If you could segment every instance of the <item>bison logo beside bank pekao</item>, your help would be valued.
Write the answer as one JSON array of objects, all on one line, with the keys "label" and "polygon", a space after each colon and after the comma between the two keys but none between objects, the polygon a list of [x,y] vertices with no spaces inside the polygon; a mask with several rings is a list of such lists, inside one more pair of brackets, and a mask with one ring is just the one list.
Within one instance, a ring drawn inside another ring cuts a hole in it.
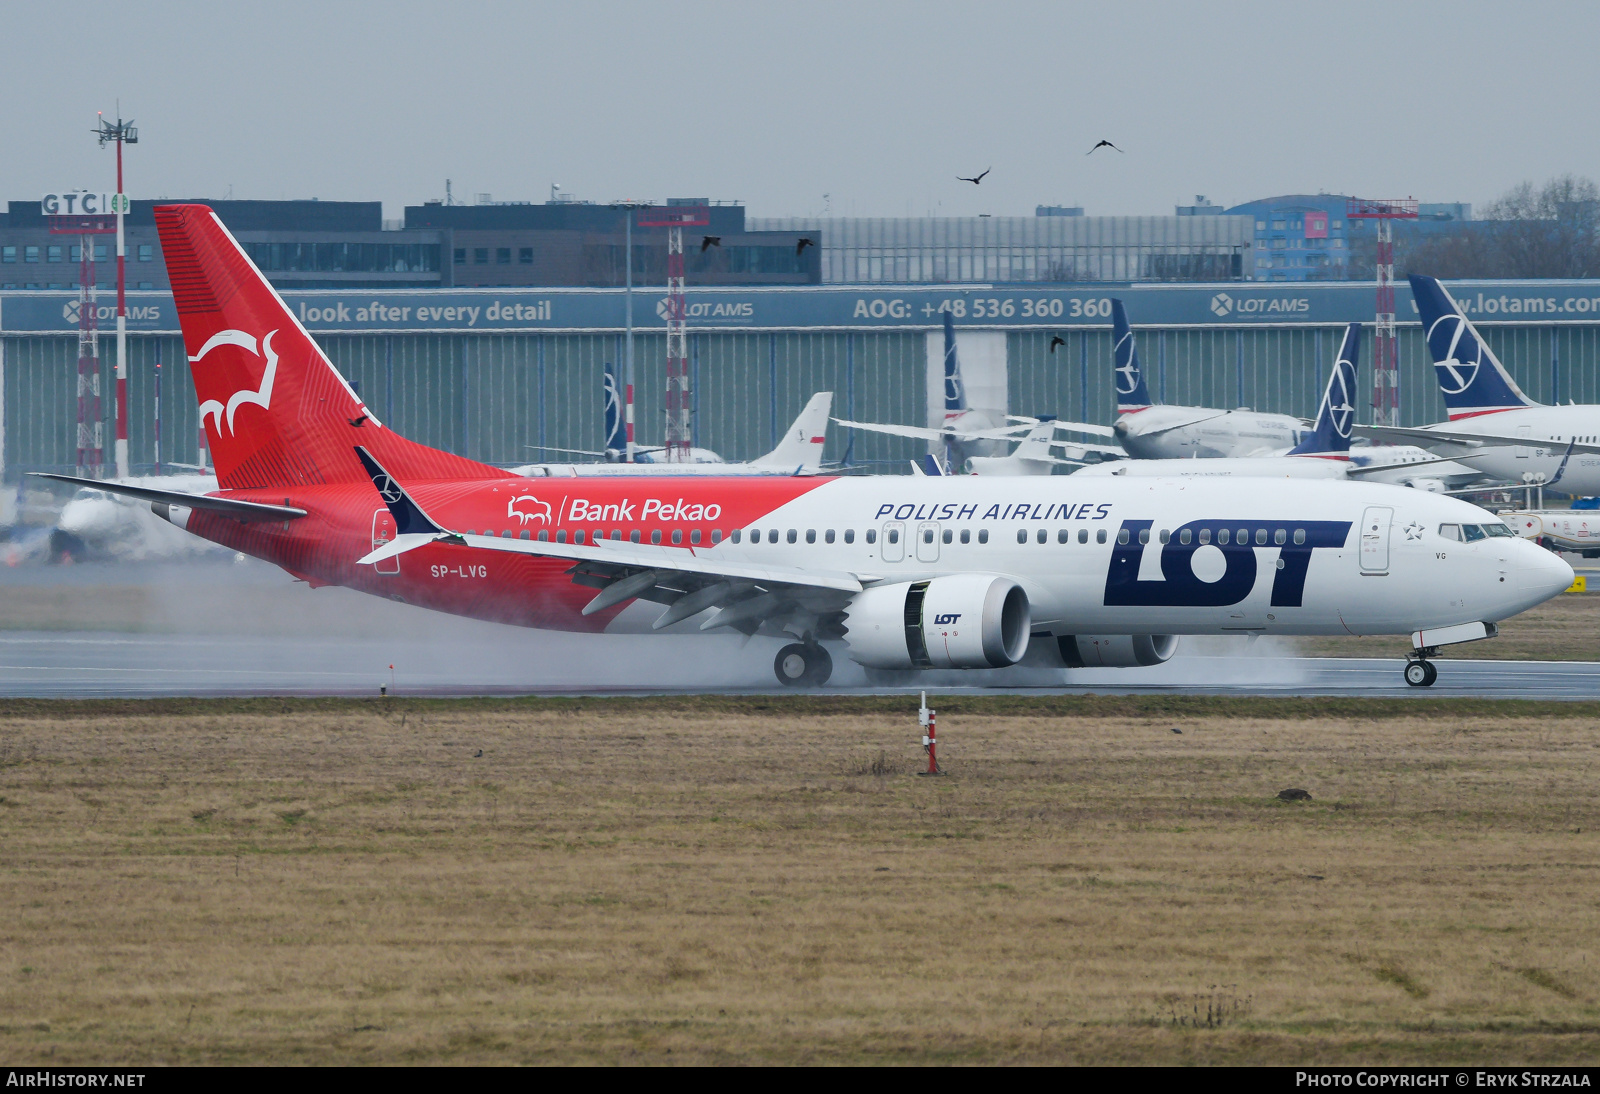
[{"label": "bison logo beside bank pekao", "polygon": [[514,517],[520,521],[524,526],[533,521],[548,523],[552,515],[552,510],[549,503],[532,496],[525,495],[512,498],[508,503],[508,518]]}]

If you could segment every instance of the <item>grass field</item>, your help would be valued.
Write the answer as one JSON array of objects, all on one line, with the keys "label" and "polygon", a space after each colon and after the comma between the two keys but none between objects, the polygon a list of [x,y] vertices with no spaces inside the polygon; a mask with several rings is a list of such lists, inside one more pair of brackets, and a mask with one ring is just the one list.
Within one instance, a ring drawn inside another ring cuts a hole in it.
[{"label": "grass field", "polygon": [[[947,778],[919,779],[914,711],[900,699],[792,699],[368,702],[329,700],[0,705],[0,1055],[18,1063],[983,1062],[1593,1062],[1600,1058],[1600,804],[1600,705],[1414,700],[961,699],[940,710]],[[1278,801],[1284,788],[1308,789],[1310,802]]]}]

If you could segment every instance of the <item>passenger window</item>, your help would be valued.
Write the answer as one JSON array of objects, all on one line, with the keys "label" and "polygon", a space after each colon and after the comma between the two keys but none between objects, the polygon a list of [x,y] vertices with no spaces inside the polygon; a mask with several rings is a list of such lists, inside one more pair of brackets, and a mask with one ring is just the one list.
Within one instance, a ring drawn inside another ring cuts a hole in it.
[{"label": "passenger window", "polygon": [[1461,527],[1466,542],[1474,542],[1486,538],[1486,534],[1482,526],[1476,525],[1462,525]]},{"label": "passenger window", "polygon": [[1192,539],[1192,533],[1191,529],[1185,528],[1179,532],[1179,540],[1180,544],[1185,545],[1189,544]]},{"label": "passenger window", "polygon": [[969,529],[963,529],[960,534],[960,542],[963,544],[969,544],[971,540],[971,533]]},{"label": "passenger window", "polygon": [[1441,524],[1438,529],[1439,536],[1444,539],[1458,542],[1462,540],[1460,526],[1456,524]]},{"label": "passenger window", "polygon": [[1170,541],[1170,532],[1164,529],[1159,532],[1159,542],[1164,545]]},{"label": "passenger window", "polygon": [[[847,544],[853,544],[855,537],[854,529],[847,529],[844,533],[844,542]],[[870,538],[867,542],[871,542]]]},{"label": "passenger window", "polygon": [[1038,544],[1045,544],[1048,540],[1048,529],[1039,528],[1036,533],[1036,540]]},{"label": "passenger window", "polygon": [[1145,528],[1140,530],[1138,538],[1140,545],[1147,545],[1150,538],[1149,529]]},{"label": "passenger window", "polygon": [[1249,530],[1245,528],[1238,529],[1236,539],[1239,544],[1247,544],[1249,541]]},{"label": "passenger window", "polygon": [[1304,528],[1295,528],[1293,536],[1293,542],[1297,545],[1303,545],[1306,538],[1306,534]]},{"label": "passenger window", "polygon": [[[1210,528],[1202,528],[1199,532],[1198,540],[1199,544],[1204,545],[1210,544],[1212,536]],[[1222,530],[1226,535],[1226,529]]]},{"label": "passenger window", "polygon": [[[674,529],[671,536],[671,542],[675,545],[681,544],[683,539],[683,534],[681,529]],[[695,532],[696,542],[698,542],[698,531]]]},{"label": "passenger window", "polygon": [[988,529],[980,529],[978,533],[978,540],[979,544],[987,544],[989,537]]},{"label": "passenger window", "polygon": [[652,530],[650,536],[650,542],[654,545],[659,545],[662,540],[661,530],[657,529],[658,530]]},{"label": "passenger window", "polygon": [[1287,535],[1286,530],[1282,528],[1277,528],[1274,533],[1274,543],[1279,546],[1286,544]]},{"label": "passenger window", "polygon": [[[742,538],[742,529],[734,529],[731,533],[732,541],[736,544],[740,543]],[[717,533],[713,531],[713,542],[717,542]]]},{"label": "passenger window", "polygon": [[509,530],[503,530],[500,536],[507,539],[513,538],[513,533]]},{"label": "passenger window", "polygon": [[1057,531],[1057,542],[1060,544],[1066,544],[1069,540],[1069,530],[1062,528]]},{"label": "passenger window", "polygon": [[814,544],[816,541],[816,533],[814,529],[808,529],[805,536],[807,544]]},{"label": "passenger window", "polygon": [[926,544],[932,544],[935,538],[933,529],[929,528],[925,528],[923,531],[923,542]]},{"label": "passenger window", "polygon": [[1267,541],[1267,531],[1263,528],[1257,528],[1255,534],[1254,538],[1256,545],[1265,545]]},{"label": "passenger window", "polygon": [[[865,533],[865,542],[870,545],[876,543],[877,534],[875,529],[868,529]],[[847,532],[847,543],[849,536],[850,532]]]},{"label": "passenger window", "polygon": [[1027,533],[1025,529],[1019,529],[1017,532],[1017,542],[1024,545],[1027,541]]},{"label": "passenger window", "polygon": [[538,541],[548,542],[550,538],[549,532],[545,530],[541,530],[537,536]]},{"label": "passenger window", "polygon": [[1078,530],[1077,541],[1081,544],[1086,544],[1088,541],[1088,531],[1085,527]]},{"label": "passenger window", "polygon": [[779,537],[779,530],[775,529],[769,529],[767,535],[767,542],[770,544],[777,544]]},{"label": "passenger window", "polygon": [[556,542],[565,544],[567,541],[567,534],[564,529],[556,532]]},{"label": "passenger window", "polygon": [[943,543],[948,544],[952,543],[953,539],[953,531],[949,529],[945,529],[942,534],[942,539]]},{"label": "passenger window", "polygon": [[584,544],[586,540],[586,534],[584,530],[579,530],[574,533],[574,543],[580,545]]},{"label": "passenger window", "polygon": [[1125,545],[1129,543],[1130,537],[1128,529],[1125,527],[1119,530],[1117,541],[1120,545]]},{"label": "passenger window", "polygon": [[1097,531],[1096,538],[1097,543],[1102,544],[1107,543],[1107,533],[1106,529],[1102,528]]},{"label": "passenger window", "polygon": [[796,543],[798,538],[796,529],[789,529],[787,532],[786,539],[787,543],[792,544]]},{"label": "passenger window", "polygon": [[[710,538],[711,545],[715,546],[720,543],[723,537],[720,529],[713,529]],[[698,543],[699,532],[697,531],[692,534],[692,542]]]},{"label": "passenger window", "polygon": [[827,529],[824,534],[825,543],[832,544],[835,542],[835,531],[832,529]]},{"label": "passenger window", "polygon": [[899,543],[899,529],[890,529],[887,533],[887,542],[891,544],[895,544]]},{"label": "passenger window", "polygon": [[[637,544],[641,542],[641,530],[635,529],[630,531],[629,536],[630,542]],[[652,542],[659,542],[659,532],[654,533]]]},{"label": "passenger window", "polygon": [[[1231,531],[1226,528],[1221,528],[1217,534],[1217,541],[1219,545],[1226,545],[1230,543],[1231,539]],[[1204,533],[1202,533],[1202,542],[1204,542]]]},{"label": "passenger window", "polygon": [[622,537],[622,531],[619,529],[613,529],[609,538],[613,541],[621,541]]}]

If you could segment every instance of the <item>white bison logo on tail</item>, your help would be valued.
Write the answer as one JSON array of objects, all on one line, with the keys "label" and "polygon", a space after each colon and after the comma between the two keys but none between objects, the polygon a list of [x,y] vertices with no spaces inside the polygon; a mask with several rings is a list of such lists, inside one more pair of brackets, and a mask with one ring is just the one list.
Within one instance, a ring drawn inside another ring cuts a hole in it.
[{"label": "white bison logo on tail", "polygon": [[266,365],[259,390],[236,390],[225,403],[214,399],[202,402],[199,409],[202,423],[209,417],[215,418],[215,428],[218,434],[222,433],[223,419],[226,415],[227,430],[231,435],[234,431],[234,417],[239,405],[252,403],[269,409],[278,357],[271,347],[271,341],[277,330],[270,332],[262,338],[260,354],[256,350],[256,339],[251,335],[238,329],[227,329],[219,332],[206,341],[198,354],[188,358],[191,364],[198,363],[215,348],[226,345],[238,346],[266,359]]},{"label": "white bison logo on tail", "polygon": [[551,519],[552,511],[550,504],[531,495],[513,497],[508,503],[508,518],[515,517],[525,526],[535,520],[546,523]]}]

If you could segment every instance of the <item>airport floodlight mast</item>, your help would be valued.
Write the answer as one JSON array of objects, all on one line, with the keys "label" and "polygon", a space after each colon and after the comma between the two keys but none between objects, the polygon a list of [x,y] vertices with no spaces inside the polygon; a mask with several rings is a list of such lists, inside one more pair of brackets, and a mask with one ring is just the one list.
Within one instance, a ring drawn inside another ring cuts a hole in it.
[{"label": "airport floodlight mast", "polygon": [[138,143],[138,132],[130,120],[125,122],[119,117],[115,123],[108,122],[101,113],[95,133],[101,146],[114,142],[116,146],[117,187],[112,200],[115,217],[117,286],[117,344],[115,406],[116,425],[115,448],[115,467],[117,477],[127,477],[129,473],[126,313],[125,241],[124,220],[130,206],[124,190],[123,165],[123,145]]},{"label": "airport floodlight mast", "polygon": [[1373,361],[1374,374],[1373,425],[1399,426],[1399,402],[1395,323],[1394,270],[1392,221],[1398,219],[1417,219],[1418,203],[1415,199],[1373,200],[1351,198],[1347,200],[1346,220],[1366,219],[1375,221],[1376,248],[1375,267],[1377,286],[1376,320]]},{"label": "airport floodlight mast", "polygon": [[709,227],[709,207],[702,205],[654,207],[640,212],[637,219],[641,227],[664,227],[668,228],[666,317],[667,327],[666,354],[666,421],[665,462],[687,462],[691,460],[692,437],[690,380],[686,333],[687,306],[684,293],[685,285],[683,242],[683,227]]}]

